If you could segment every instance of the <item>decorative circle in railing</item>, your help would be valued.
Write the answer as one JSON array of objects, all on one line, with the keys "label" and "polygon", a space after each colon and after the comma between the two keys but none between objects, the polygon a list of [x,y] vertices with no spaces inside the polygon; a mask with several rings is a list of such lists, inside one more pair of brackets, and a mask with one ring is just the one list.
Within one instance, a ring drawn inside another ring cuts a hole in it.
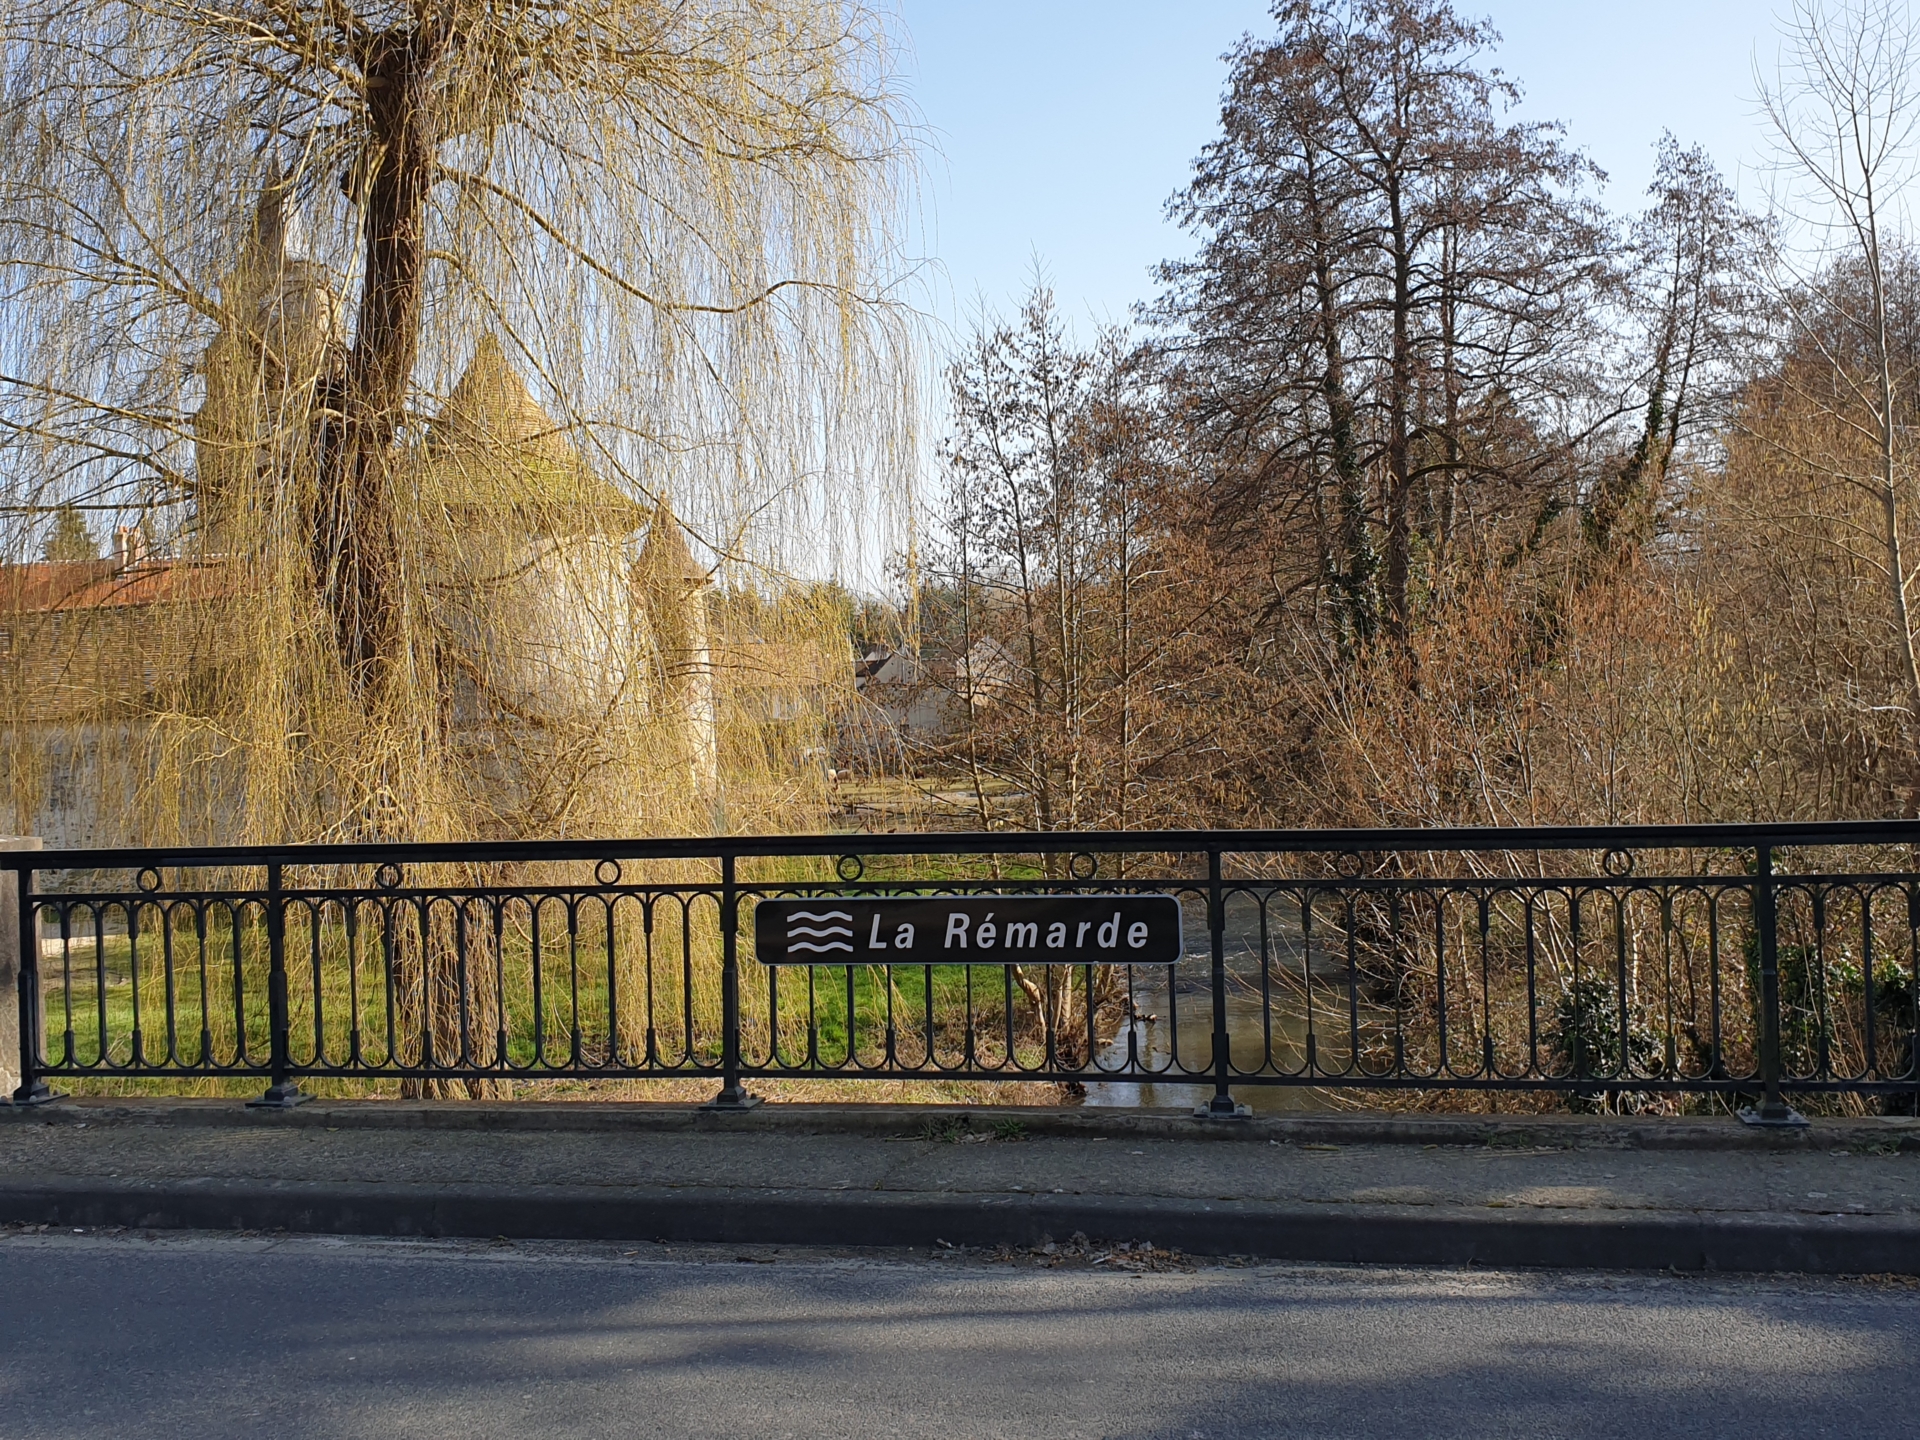
[{"label": "decorative circle in railing", "polygon": [[594,872],[596,883],[603,887],[610,887],[618,884],[622,877],[622,867],[618,861],[611,859],[605,859],[597,864]]},{"label": "decorative circle in railing", "polygon": [[161,873],[157,868],[148,867],[140,870],[136,877],[136,883],[141,892],[152,893],[160,888],[162,881]]},{"label": "decorative circle in railing", "polygon": [[405,880],[405,872],[399,864],[388,861],[377,868],[372,879],[377,887],[386,890],[398,889]]},{"label": "decorative circle in railing", "polygon": [[864,874],[864,860],[858,855],[849,854],[840,856],[836,862],[836,871],[840,879],[847,882],[854,882],[860,880]]},{"label": "decorative circle in railing", "polygon": [[1093,879],[1098,871],[1098,858],[1089,852],[1076,852],[1069,859],[1069,873],[1072,879],[1083,881]]},{"label": "decorative circle in railing", "polygon": [[1344,878],[1351,879],[1360,877],[1368,868],[1362,855],[1358,852],[1344,851],[1335,856],[1335,867],[1337,874]]},{"label": "decorative circle in railing", "polygon": [[1623,848],[1615,848],[1607,850],[1602,858],[1602,867],[1607,875],[1617,878],[1624,877],[1631,874],[1635,865],[1635,858],[1631,851]]}]

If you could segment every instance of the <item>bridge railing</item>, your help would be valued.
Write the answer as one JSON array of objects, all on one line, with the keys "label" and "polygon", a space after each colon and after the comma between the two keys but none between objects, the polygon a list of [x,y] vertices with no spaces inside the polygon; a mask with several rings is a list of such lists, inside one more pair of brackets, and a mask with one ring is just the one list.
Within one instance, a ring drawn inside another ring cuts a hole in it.
[{"label": "bridge railing", "polygon": [[[1556,1092],[1576,1106],[1635,1103],[1668,1093],[1722,1096],[1762,1122],[1792,1123],[1791,1096],[1851,1096],[1855,1105],[1916,1108],[1915,1002],[1920,990],[1920,824],[1862,824],[1441,830],[852,835],[675,840],[0,852],[19,885],[20,1103],[81,1077],[262,1079],[261,1104],[297,1104],[303,1079],[399,1081],[404,1093],[502,1095],[511,1081],[712,1078],[720,1108],[753,1104],[752,1083],[770,1078],[1057,1082],[1108,1097],[1174,1094],[1225,1117],[1251,1087]],[[1119,940],[1121,908],[1153,895],[1179,902],[1177,957],[1132,952]],[[886,915],[969,913],[980,946],[921,939],[906,953],[880,934]],[[761,905],[801,900],[824,934],[790,952],[755,932]],[[1053,953],[1026,924],[995,946],[1006,917],[1089,914]]]}]

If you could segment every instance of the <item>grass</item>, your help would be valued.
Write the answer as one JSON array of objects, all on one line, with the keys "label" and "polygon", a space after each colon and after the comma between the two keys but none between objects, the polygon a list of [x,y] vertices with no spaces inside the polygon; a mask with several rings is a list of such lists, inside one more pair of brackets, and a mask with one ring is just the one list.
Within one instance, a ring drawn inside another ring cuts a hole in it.
[{"label": "grass", "polygon": [[[433,975],[465,1009],[464,1032],[441,1035],[435,1054],[444,1064],[464,1041],[469,1057],[491,1064],[504,1030],[506,1060],[516,1070],[555,1065],[656,1070],[718,1064],[721,1047],[721,972],[717,926],[693,905],[650,927],[603,910],[578,912],[566,926],[509,926],[460,936]],[[86,934],[49,947],[41,962],[49,1057],[55,1065],[223,1067],[266,1064],[269,1053],[269,952],[265,927],[256,914],[224,914],[173,926],[140,925],[136,934]],[[1045,1056],[1020,994],[1000,967],[766,968],[743,956],[741,982],[745,1058],[750,1065],[844,1067],[1040,1063]],[[355,1054],[369,1067],[417,1063],[422,964],[358,921],[351,929],[337,911],[290,914],[286,944],[289,1024],[295,1064],[342,1064]]]},{"label": "grass", "polygon": [[1030,1137],[1025,1121],[1014,1118],[997,1119],[984,1128],[975,1129],[970,1116],[961,1114],[930,1119],[922,1126],[919,1138],[936,1143],[987,1142],[1020,1142]]}]

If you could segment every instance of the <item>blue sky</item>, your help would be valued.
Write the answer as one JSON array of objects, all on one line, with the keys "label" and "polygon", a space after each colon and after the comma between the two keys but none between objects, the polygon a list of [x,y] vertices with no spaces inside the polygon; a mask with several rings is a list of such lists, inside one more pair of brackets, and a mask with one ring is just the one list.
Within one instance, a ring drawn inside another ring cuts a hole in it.
[{"label": "blue sky", "polygon": [[[1026,287],[1037,257],[1077,330],[1127,318],[1129,306],[1152,293],[1149,266],[1186,248],[1184,235],[1164,222],[1162,207],[1214,130],[1224,70],[1219,58],[1243,32],[1272,33],[1267,6],[1250,0],[896,0],[910,41],[906,87],[938,152],[928,158],[923,197],[924,249],[941,263],[929,300],[940,322],[964,323],[980,297],[1004,310]],[[1615,209],[1637,209],[1661,130],[1705,144],[1749,203],[1759,202],[1766,139],[1754,112],[1753,58],[1769,64],[1776,50],[1772,6],[1763,0],[1612,0],[1570,4],[1559,0],[1461,0],[1463,13],[1486,15],[1505,38],[1496,61],[1525,88],[1524,117],[1567,121],[1570,139],[1611,174],[1604,197]]]}]

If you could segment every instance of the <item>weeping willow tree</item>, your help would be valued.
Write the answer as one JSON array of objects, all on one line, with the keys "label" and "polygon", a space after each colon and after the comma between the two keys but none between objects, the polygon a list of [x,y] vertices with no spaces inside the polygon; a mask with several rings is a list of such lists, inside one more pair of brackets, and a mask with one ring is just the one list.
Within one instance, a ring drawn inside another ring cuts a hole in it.
[{"label": "weeping willow tree", "polygon": [[157,842],[610,833],[794,822],[803,791],[739,775],[716,810],[711,690],[687,678],[707,654],[698,568],[775,591],[794,566],[829,567],[909,473],[913,392],[895,239],[910,162],[899,128],[885,19],[842,0],[232,0],[13,0],[6,13],[0,144],[0,458],[14,560],[38,549],[57,514],[139,519],[157,562],[14,584],[5,722],[16,825],[30,824],[54,725],[88,736],[85,780],[118,819],[102,833]]}]

